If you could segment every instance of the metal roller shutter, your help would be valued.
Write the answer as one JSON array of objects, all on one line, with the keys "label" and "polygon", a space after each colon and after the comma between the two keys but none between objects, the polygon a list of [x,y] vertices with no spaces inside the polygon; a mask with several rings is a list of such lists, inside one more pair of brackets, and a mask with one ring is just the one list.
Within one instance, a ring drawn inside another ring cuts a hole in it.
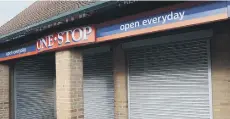
[{"label": "metal roller shutter", "polygon": [[129,107],[130,119],[210,119],[211,115],[210,110],[209,75],[209,68],[208,49],[209,45],[207,39],[201,39],[199,40],[187,40],[154,45],[148,46],[142,46],[137,48],[127,49],[128,62],[129,72]]},{"label": "metal roller shutter", "polygon": [[84,61],[84,86],[83,84],[84,90],[84,119],[113,119],[114,117],[114,86],[112,70],[112,53],[110,52],[103,52],[105,53],[88,54],[84,55],[83,59]]},{"label": "metal roller shutter", "polygon": [[14,72],[15,88],[15,104],[16,119],[56,119],[55,104],[55,61],[54,57],[49,57],[37,56],[35,57],[29,57],[21,60],[16,63]]}]

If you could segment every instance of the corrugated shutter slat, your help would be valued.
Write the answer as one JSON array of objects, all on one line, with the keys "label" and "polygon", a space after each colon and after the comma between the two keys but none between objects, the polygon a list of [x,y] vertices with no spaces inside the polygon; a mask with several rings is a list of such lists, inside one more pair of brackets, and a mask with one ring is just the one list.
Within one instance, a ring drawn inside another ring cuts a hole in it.
[{"label": "corrugated shutter slat", "polygon": [[15,68],[15,72],[14,76],[15,80],[16,112],[16,119],[54,119],[56,118],[55,105],[55,84],[54,80],[55,76],[55,67],[54,58],[49,57],[37,56],[35,57],[29,57],[21,60],[16,63]]},{"label": "corrugated shutter slat", "polygon": [[114,87],[112,69],[112,53],[110,52],[103,52],[105,53],[88,54],[84,55],[84,106],[84,119],[114,119]]},{"label": "corrugated shutter slat", "polygon": [[161,44],[154,45],[150,46],[143,46],[130,49],[127,49],[129,72],[129,96],[130,119],[210,119],[209,89],[208,60],[208,40],[204,39],[200,39],[198,40],[192,40],[172,42]]}]

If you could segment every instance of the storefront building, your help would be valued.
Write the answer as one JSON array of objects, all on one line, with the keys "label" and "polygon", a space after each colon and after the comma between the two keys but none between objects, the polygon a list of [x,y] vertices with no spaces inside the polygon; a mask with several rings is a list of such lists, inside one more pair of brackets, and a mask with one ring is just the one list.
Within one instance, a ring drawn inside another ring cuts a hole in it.
[{"label": "storefront building", "polygon": [[[219,2],[187,2],[162,4],[157,8],[141,6],[141,5],[150,3],[135,2],[125,3],[107,2],[97,3],[83,10],[91,9],[97,5],[114,6],[112,9],[106,8],[106,12],[91,15],[81,21],[63,24],[59,27],[50,27],[35,33],[25,34],[19,38],[15,38],[1,43],[0,62],[0,119],[229,119],[230,115],[230,48],[228,44],[230,43],[230,32],[229,26],[230,9],[228,0]],[[128,12],[136,5],[141,7],[138,11]],[[119,9],[126,10],[123,15],[115,14]],[[0,37],[3,39],[11,35]],[[19,43],[18,39],[25,39]],[[114,13],[114,18],[110,15]],[[34,40],[26,40],[33,38],[34,36]]]}]

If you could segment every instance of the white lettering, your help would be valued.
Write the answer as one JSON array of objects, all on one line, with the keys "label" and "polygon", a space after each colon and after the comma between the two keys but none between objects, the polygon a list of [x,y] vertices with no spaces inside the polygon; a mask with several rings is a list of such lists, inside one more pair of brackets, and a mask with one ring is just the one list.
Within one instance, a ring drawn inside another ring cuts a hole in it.
[{"label": "white lettering", "polygon": [[162,24],[164,24],[165,23],[167,19],[167,14],[166,16],[162,16],[163,21]]},{"label": "white lettering", "polygon": [[157,23],[158,21],[156,20],[158,20],[155,16],[152,20],[153,23]]},{"label": "white lettering", "polygon": [[159,23],[161,18],[160,15],[159,17],[157,17]]},{"label": "white lettering", "polygon": [[39,39],[36,43],[37,49],[40,50],[41,49],[39,44],[40,42],[40,41]]},{"label": "white lettering", "polygon": [[134,23],[132,23],[134,22],[130,23],[130,28],[134,28]]},{"label": "white lettering", "polygon": [[173,19],[179,19],[179,13],[175,13],[173,17]]},{"label": "white lettering", "polygon": [[183,20],[185,12],[184,10],[183,12],[179,12],[180,18],[180,20]]},{"label": "white lettering", "polygon": [[154,19],[147,19],[148,23],[148,24],[152,24],[152,20]]},{"label": "white lettering", "polygon": [[129,30],[129,24],[125,24],[125,30],[126,32],[128,28]]},{"label": "white lettering", "polygon": [[147,20],[143,20],[142,23],[143,25],[147,25],[146,22],[147,24]]},{"label": "white lettering", "polygon": [[140,25],[138,21],[135,22],[135,27],[139,27],[139,25]]},{"label": "white lettering", "polygon": [[[75,42],[77,42],[81,40],[82,38],[83,31],[79,28],[77,28],[73,30],[72,33],[72,40]],[[76,31],[80,32],[79,33],[79,37],[77,39],[75,36]]]},{"label": "white lettering", "polygon": [[124,30],[124,25],[121,25],[120,28],[120,30]]},{"label": "white lettering", "polygon": [[173,20],[173,12],[172,12],[168,15],[167,16],[168,21],[169,20]]},{"label": "white lettering", "polygon": [[6,56],[10,56],[18,54],[24,53],[28,50],[26,48],[23,48],[15,50],[7,52],[6,51]]},{"label": "white lettering", "polygon": [[53,42],[53,35],[49,35],[48,37],[47,35],[48,41],[48,47],[52,47],[54,43]]},{"label": "white lettering", "polygon": [[87,40],[88,39],[88,35],[90,35],[92,31],[92,28],[88,26],[87,27],[83,27],[83,33],[84,31],[83,40]]},{"label": "white lettering", "polygon": [[45,45],[46,49],[47,47],[47,43],[45,39],[43,37],[40,41],[41,48],[44,48],[43,46]]},{"label": "white lettering", "polygon": [[73,32],[70,30],[68,30],[63,32],[67,33],[66,34],[66,40],[65,44],[70,43],[69,33]]},{"label": "white lettering", "polygon": [[123,31],[129,31],[127,30],[132,29],[140,26],[139,23],[140,22],[141,22],[141,25],[146,26],[144,25],[148,25],[160,23],[164,24],[171,20],[183,20],[185,15],[185,11],[175,12],[172,11],[167,14],[162,15],[149,18],[144,19],[140,21],[135,21],[133,22],[122,24],[120,26],[120,30]]},{"label": "white lettering", "polygon": [[139,27],[140,23],[139,25],[139,21],[135,21],[137,22],[133,22],[125,24],[120,26],[120,30],[128,31],[126,30],[130,29],[134,28]]},{"label": "white lettering", "polygon": [[166,23],[167,21],[174,20],[183,20],[185,12],[186,11],[181,11],[183,12],[170,12],[170,14],[163,16],[161,16],[163,20],[162,24]]},{"label": "white lettering", "polygon": [[78,42],[82,40],[87,40],[90,35],[93,31],[94,29],[92,27],[88,26],[85,27],[77,28],[56,33],[51,35],[49,35],[38,40],[36,44],[37,46],[37,50],[41,50],[41,49],[45,48],[58,47],[56,46],[58,43],[59,47],[60,45],[64,45],[72,42]]},{"label": "white lettering", "polygon": [[63,32],[59,32],[58,35],[58,44],[61,45],[62,44],[64,39],[62,35],[65,33]]}]

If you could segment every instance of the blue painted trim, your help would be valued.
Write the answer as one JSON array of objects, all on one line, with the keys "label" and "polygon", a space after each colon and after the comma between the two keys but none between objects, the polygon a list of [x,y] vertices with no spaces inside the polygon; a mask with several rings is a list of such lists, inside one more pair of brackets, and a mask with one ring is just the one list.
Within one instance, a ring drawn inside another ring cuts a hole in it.
[{"label": "blue painted trim", "polygon": [[[173,20],[169,20],[165,23],[160,22],[154,23],[147,25],[143,25],[143,20],[154,18],[158,18],[158,17],[167,15],[171,13],[170,11],[155,15],[138,18],[134,20],[129,21],[116,24],[111,24],[111,25],[99,28],[97,28],[96,35],[97,39],[98,38],[106,36],[109,36],[114,34],[118,34],[139,29],[149,28],[166,24],[179,22],[180,21],[192,20],[192,19],[205,17],[210,16],[217,14],[226,13],[227,10],[226,5],[226,1],[221,1],[223,2],[216,2],[208,4],[200,5],[195,7],[183,9],[179,9],[174,11],[171,11],[175,13],[186,11],[183,19],[181,20],[177,19]],[[129,24],[133,23],[139,23],[138,27],[131,28],[126,30],[119,30],[122,25]]]},{"label": "blue painted trim", "polygon": [[33,45],[28,46],[15,49],[3,52],[0,53],[0,58],[4,58],[14,56],[21,54],[23,54],[31,52],[35,52],[36,50],[36,45],[35,44]]},{"label": "blue painted trim", "polygon": [[229,18],[230,16],[230,1],[226,1],[227,3],[226,2],[227,6],[227,12]]}]

